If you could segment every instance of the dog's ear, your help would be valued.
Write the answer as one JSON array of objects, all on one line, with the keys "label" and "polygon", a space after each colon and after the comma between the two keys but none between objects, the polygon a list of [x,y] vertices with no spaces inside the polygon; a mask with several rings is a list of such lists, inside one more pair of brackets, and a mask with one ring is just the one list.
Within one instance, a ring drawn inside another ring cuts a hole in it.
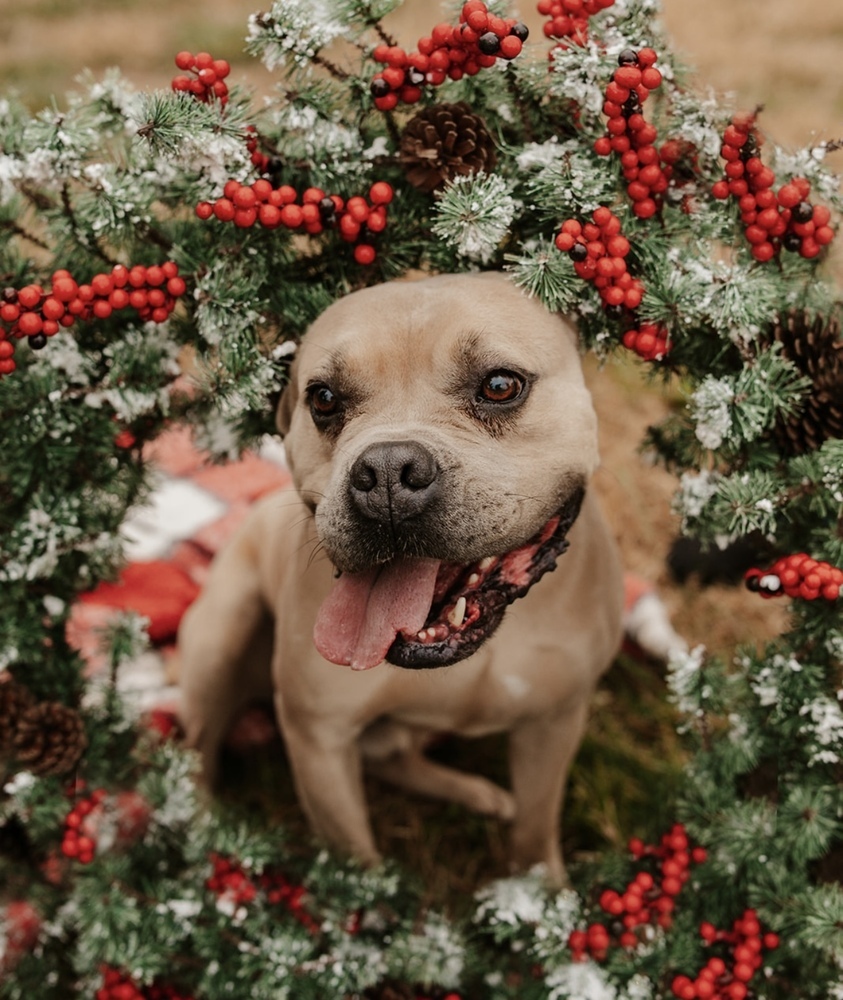
[{"label": "dog's ear", "polygon": [[276,411],[276,427],[283,438],[288,433],[297,398],[297,363],[295,359],[288,369],[288,380],[281,394]]}]

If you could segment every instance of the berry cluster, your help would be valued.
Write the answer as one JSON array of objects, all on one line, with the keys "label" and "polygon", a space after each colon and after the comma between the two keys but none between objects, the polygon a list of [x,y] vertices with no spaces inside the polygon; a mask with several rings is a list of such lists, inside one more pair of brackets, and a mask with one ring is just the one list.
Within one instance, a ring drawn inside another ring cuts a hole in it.
[{"label": "berry cluster", "polygon": [[147,986],[140,986],[132,976],[119,969],[107,966],[103,966],[100,971],[102,979],[102,984],[94,994],[95,1000],[193,1000],[192,996],[183,992],[168,984],[157,983]]},{"label": "berry cluster", "polygon": [[625,331],[622,337],[623,345],[637,354],[643,359],[649,361],[655,361],[663,359],[670,351],[671,345],[667,329],[660,324],[644,323]]},{"label": "berry cluster", "polygon": [[61,854],[82,864],[90,864],[98,850],[124,847],[140,839],[148,828],[152,811],[148,801],[135,790],[120,791],[113,795],[100,788],[79,799],[65,818]]},{"label": "berry cluster", "polygon": [[657,872],[640,870],[622,892],[609,889],[602,891],[599,900],[600,907],[613,921],[609,928],[602,922],[591,923],[585,930],[575,930],[569,935],[568,944],[574,961],[583,961],[588,955],[598,961],[605,960],[612,944],[625,948],[635,948],[640,942],[639,934],[646,927],[658,926],[666,929],[671,926],[676,897],[689,877],[691,864],[704,862],[707,854],[702,847],[691,847],[683,824],[675,824],[669,832],[663,835],[658,846],[646,845],[635,837],[629,844],[630,853],[636,861],[652,857],[657,863]]},{"label": "berry cluster", "polygon": [[491,14],[483,0],[469,0],[463,5],[457,27],[444,23],[437,24],[429,36],[419,39],[416,50],[408,54],[402,47],[379,44],[372,53],[373,59],[387,67],[373,76],[370,88],[376,107],[384,112],[394,109],[399,103],[412,104],[421,100],[423,86],[439,86],[447,79],[455,80],[475,75],[482,69],[494,66],[498,57],[508,60],[514,59],[521,51],[529,32],[526,25],[514,19],[504,19]]},{"label": "berry cluster", "polygon": [[[307,891],[303,885],[291,883],[280,873],[269,870],[265,870],[259,878],[259,884],[269,904],[282,906],[300,923],[314,934],[319,932],[320,924],[306,908]],[[359,925],[353,921],[348,932],[354,934],[353,928]]]},{"label": "berry cluster", "polygon": [[[176,65],[183,72],[172,79],[171,86],[174,91],[191,93],[198,101],[207,102],[215,97],[224,107],[228,100],[228,88],[224,80],[230,74],[230,65],[226,60],[213,58],[207,51],[194,54],[187,51],[180,51],[175,58]],[[192,76],[186,75],[192,72]]]},{"label": "berry cluster", "polygon": [[815,257],[834,239],[834,232],[829,223],[832,214],[826,206],[813,206],[809,200],[810,184],[806,178],[795,178],[781,186],[777,193],[774,187],[776,180],[774,172],[762,162],[760,155],[762,138],[755,125],[755,115],[736,115],[725,131],[720,153],[725,162],[725,177],[712,186],[712,195],[724,201],[731,196],[738,201],[746,239],[750,243],[752,257],[763,263],[776,256],[781,248],[798,253],[807,260]]},{"label": "berry cluster", "polygon": [[594,150],[598,155],[607,156],[614,152],[620,156],[628,194],[633,203],[632,210],[640,218],[649,218],[657,212],[660,198],[667,189],[669,176],[660,163],[659,152],[655,145],[657,134],[655,127],[644,120],[643,106],[650,92],[661,85],[662,75],[654,65],[658,56],[651,47],[638,50],[625,49],[618,56],[619,65],[605,91],[603,112],[607,117],[607,135],[595,141]]},{"label": "berry cluster", "polygon": [[208,857],[213,867],[212,874],[206,879],[205,886],[216,895],[218,900],[233,908],[251,903],[260,891],[268,904],[281,905],[300,923],[313,933],[319,932],[320,924],[307,910],[305,904],[307,892],[303,886],[291,883],[280,873],[269,870],[264,871],[253,880],[237,860],[214,852]]},{"label": "berry cluster", "polygon": [[252,902],[257,894],[257,888],[246,873],[241,864],[233,859],[213,852],[209,857],[213,869],[212,874],[205,880],[205,886],[217,896],[218,900],[224,900],[235,905],[240,905]]},{"label": "berry cluster", "polygon": [[[539,13],[548,18],[542,28],[547,37],[559,40],[568,39],[578,46],[585,46],[588,36],[588,19],[600,11],[614,5],[615,0],[539,0],[537,7]],[[567,48],[567,44],[561,41],[555,48]]]},{"label": "berry cluster", "polygon": [[762,951],[773,950],[779,946],[779,937],[771,932],[763,933],[755,911],[749,908],[734,923],[731,931],[717,930],[712,924],[705,922],[700,925],[700,935],[709,946],[721,941],[729,946],[729,962],[718,956],[711,957],[694,979],[682,974],[675,976],[671,985],[672,993],[680,1000],[745,1000],[749,993],[748,984],[762,964]]},{"label": "berry cluster", "polygon": [[49,290],[38,284],[26,285],[20,289],[6,288],[0,295],[0,376],[15,370],[14,346],[9,337],[20,339],[27,336],[30,347],[37,350],[45,346],[49,337],[57,333],[61,327],[69,327],[77,320],[106,319],[116,310],[133,307],[143,321],[165,322],[175,307],[176,301],[186,291],[186,282],[179,276],[177,263],[168,261],[161,265],[125,267],[117,264],[110,272],[95,275],[89,283],[78,284],[67,270],[58,270],[53,273]]},{"label": "berry cluster", "polygon": [[815,560],[805,553],[796,553],[778,559],[771,568],[765,571],[753,568],[745,573],[745,583],[748,588],[766,598],[785,595],[789,597],[810,600],[824,599],[835,602],[843,593],[843,570],[826,562]]},{"label": "berry cluster", "polygon": [[583,225],[575,219],[565,220],[555,241],[556,247],[570,256],[578,276],[593,283],[598,290],[605,305],[609,307],[624,307],[633,311],[640,305],[644,292],[643,285],[628,272],[625,259],[630,250],[630,244],[622,234],[620,220],[604,205],[594,210],[592,216],[593,222]]},{"label": "berry cluster", "polygon": [[[630,250],[630,244],[622,234],[620,221],[606,206],[599,206],[592,214],[592,222],[583,224],[573,218],[564,222],[555,240],[556,247],[570,256],[578,276],[592,283],[598,290],[605,307],[621,315],[626,311],[633,314],[643,300],[644,286],[628,272],[625,259]],[[646,360],[657,360],[665,356],[670,348],[667,331],[663,327],[653,324],[632,325],[623,335],[623,344]]]},{"label": "berry cluster", "polygon": [[94,817],[95,811],[100,811],[108,793],[102,788],[94,790],[90,795],[79,798],[65,818],[61,850],[63,855],[82,864],[89,864],[93,861],[97,846],[96,834],[98,825]]},{"label": "berry cluster", "polygon": [[328,195],[320,188],[312,187],[305,190],[300,199],[295,189],[289,185],[274,187],[267,179],[260,179],[248,186],[232,179],[226,182],[222,196],[213,203],[204,201],[196,206],[195,213],[202,220],[214,218],[242,228],[250,228],[256,224],[268,229],[284,227],[317,236],[327,228],[336,229],[344,240],[355,243],[354,256],[358,264],[367,265],[374,261],[377,252],[368,239],[385,229],[387,222],[387,206],[392,200],[394,192],[390,184],[383,181],[375,182],[370,188],[368,197],[354,196],[345,201],[338,195]]},{"label": "berry cluster", "polygon": [[42,925],[42,919],[37,909],[28,900],[11,900],[0,912],[0,981],[5,973],[10,972],[24,955],[31,952],[38,941]]}]

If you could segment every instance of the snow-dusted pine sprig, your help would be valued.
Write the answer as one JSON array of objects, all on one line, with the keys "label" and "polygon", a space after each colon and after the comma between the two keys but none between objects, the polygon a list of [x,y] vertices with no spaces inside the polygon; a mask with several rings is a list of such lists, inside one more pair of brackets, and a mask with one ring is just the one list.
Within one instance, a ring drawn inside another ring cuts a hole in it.
[{"label": "snow-dusted pine sprig", "polygon": [[431,228],[434,234],[452,246],[458,255],[476,263],[487,264],[495,257],[515,217],[517,206],[510,192],[510,184],[503,178],[494,174],[477,173],[458,177],[446,185],[435,207],[436,217]]},{"label": "snow-dusted pine sprig", "polygon": [[322,49],[349,34],[348,22],[343,22],[327,0],[275,0],[267,11],[250,15],[246,47],[249,53],[260,58],[268,70],[312,70]]}]

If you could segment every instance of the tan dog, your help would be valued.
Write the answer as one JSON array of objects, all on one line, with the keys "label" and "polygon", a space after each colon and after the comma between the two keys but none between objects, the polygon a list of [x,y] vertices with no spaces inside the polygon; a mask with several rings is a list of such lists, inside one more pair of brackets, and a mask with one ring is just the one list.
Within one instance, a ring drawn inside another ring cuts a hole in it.
[{"label": "tan dog", "polygon": [[[515,870],[543,864],[552,880],[563,880],[559,822],[568,768],[582,738],[593,688],[618,648],[621,626],[621,574],[613,541],[585,486],[597,463],[596,422],[571,329],[499,275],[456,275],[388,284],[350,294],[327,309],[306,334],[277,415],[297,493],[274,494],[258,503],[237,536],[215,562],[207,586],[184,620],[180,641],[184,718],[189,740],[202,751],[209,780],[213,777],[216,754],[234,714],[253,698],[272,692],[301,804],[317,837],[367,863],[378,859],[364,799],[362,769],[411,789],[513,821],[511,858]],[[475,736],[509,732],[512,791],[432,762],[422,754],[425,743],[436,732]]]}]

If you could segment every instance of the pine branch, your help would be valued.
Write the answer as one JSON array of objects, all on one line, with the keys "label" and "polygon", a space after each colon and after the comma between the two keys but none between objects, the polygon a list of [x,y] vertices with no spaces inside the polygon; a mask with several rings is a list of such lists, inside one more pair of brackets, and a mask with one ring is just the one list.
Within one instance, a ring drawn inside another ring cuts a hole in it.
[{"label": "pine branch", "polygon": [[7,229],[28,242],[46,251],[51,251],[53,248],[42,239],[24,228],[14,220],[5,219],[0,221],[0,227]]}]

